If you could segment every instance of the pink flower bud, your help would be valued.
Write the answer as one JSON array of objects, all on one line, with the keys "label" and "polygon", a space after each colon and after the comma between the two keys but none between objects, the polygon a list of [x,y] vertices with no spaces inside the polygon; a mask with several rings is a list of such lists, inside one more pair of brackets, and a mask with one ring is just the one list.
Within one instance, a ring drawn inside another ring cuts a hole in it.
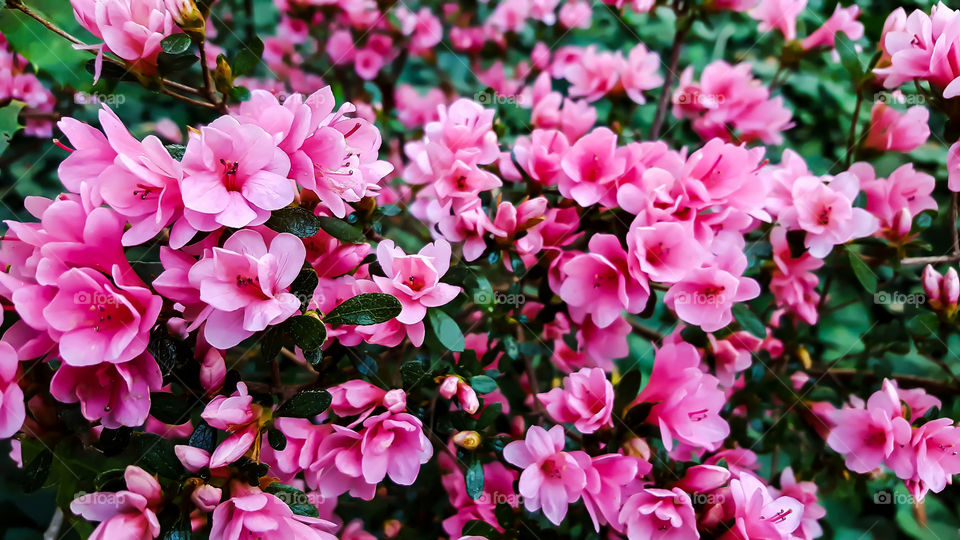
[{"label": "pink flower bud", "polygon": [[924,269],[922,275],[922,285],[925,293],[931,302],[935,300],[939,301],[941,285],[943,278],[929,263]]},{"label": "pink flower bud", "polygon": [[406,393],[400,389],[393,389],[386,393],[383,399],[383,405],[391,412],[397,413],[406,410]]},{"label": "pink flower bud", "polygon": [[209,349],[205,355],[200,370],[200,382],[204,389],[211,393],[216,392],[222,386],[226,373],[225,363],[222,355],[218,349]]},{"label": "pink flower bud", "polygon": [[196,506],[200,510],[204,512],[210,512],[219,504],[222,493],[222,489],[206,484],[197,488],[191,495],[191,500]]},{"label": "pink flower bud", "polygon": [[473,388],[464,382],[461,382],[458,387],[458,397],[462,409],[469,414],[473,414],[476,413],[480,405],[476,393]]},{"label": "pink flower bud", "polygon": [[174,449],[176,456],[187,470],[194,473],[209,465],[210,457],[210,453],[201,449],[187,445],[176,445]]},{"label": "pink flower bud", "polygon": [[913,216],[908,208],[902,208],[894,217],[891,228],[897,238],[904,238],[909,235],[912,225]]},{"label": "pink flower bud", "polygon": [[729,470],[725,468],[712,465],[698,465],[690,468],[676,486],[690,493],[708,492],[718,488],[728,481],[731,475]]},{"label": "pink flower bud", "polygon": [[941,300],[948,308],[956,308],[960,294],[960,279],[955,268],[951,267],[947,271],[941,285]]},{"label": "pink flower bud", "polygon": [[441,384],[439,391],[440,395],[447,399],[451,399],[456,394],[459,383],[459,378],[451,375],[444,379]]}]

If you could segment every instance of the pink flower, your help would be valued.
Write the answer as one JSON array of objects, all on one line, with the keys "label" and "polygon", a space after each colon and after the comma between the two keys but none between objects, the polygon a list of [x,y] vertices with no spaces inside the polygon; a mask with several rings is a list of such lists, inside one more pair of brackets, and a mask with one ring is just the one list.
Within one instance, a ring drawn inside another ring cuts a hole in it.
[{"label": "pink flower", "polygon": [[290,159],[276,144],[270,135],[257,125],[239,123],[234,117],[224,116],[201,128],[200,134],[191,136],[182,161],[184,172],[181,188],[185,209],[184,214],[190,226],[199,231],[212,231],[222,226],[235,228],[263,224],[269,217],[271,211],[280,209],[293,202],[296,192],[294,182],[287,177],[290,171]]},{"label": "pink flower", "polygon": [[[623,310],[633,313],[639,313],[645,306],[649,298],[649,287],[645,279],[640,282],[629,273],[627,255],[616,236],[604,234],[596,234],[589,241],[590,253],[577,255],[563,264],[562,270],[566,277],[560,286],[559,295],[566,303],[580,313],[590,314],[597,326],[603,328],[610,325],[619,318]],[[575,319],[581,318],[574,314]]]},{"label": "pink flower", "polygon": [[929,15],[918,9],[906,16],[901,12],[894,12],[885,24],[883,38],[883,49],[889,57],[889,65],[874,71],[882,79],[886,88],[895,88],[906,82],[916,79],[927,81],[936,89],[943,90],[943,97],[949,99],[959,94],[960,88],[956,80],[960,74],[957,61],[960,57],[960,47],[957,42],[955,29],[958,12],[941,2],[931,7]]},{"label": "pink flower", "polygon": [[912,217],[924,211],[937,209],[936,200],[931,196],[935,186],[935,179],[929,174],[915,170],[912,163],[902,165],[892,172],[887,179],[876,178],[872,166],[865,163],[854,163],[849,170],[859,178],[861,186],[867,197],[866,210],[878,218],[885,228],[892,228],[902,210],[906,209]]},{"label": "pink flower", "polygon": [[665,343],[655,354],[654,366],[648,384],[637,398],[637,402],[654,403],[646,422],[659,427],[664,445],[669,452],[673,447],[673,440],[677,439],[680,443],[699,448],[715,450],[729,434],[729,425],[719,414],[725,403],[724,393],[718,389],[718,380],[700,369],[700,355],[694,346],[682,342],[677,344]]},{"label": "pink flower", "polygon": [[7,341],[0,341],[0,439],[7,439],[19,431],[23,424],[25,417],[24,393],[18,385],[17,375],[19,366],[16,350]]},{"label": "pink flower", "polygon": [[796,37],[796,20],[806,7],[807,0],[762,0],[749,13],[751,17],[759,21],[758,28],[759,32],[770,32],[777,28],[783,35],[786,42],[793,41]]},{"label": "pink flower", "polygon": [[259,423],[261,407],[252,403],[252,397],[248,394],[246,386],[243,382],[237,384],[236,392],[230,396],[218,396],[211,400],[204,409],[200,416],[212,427],[226,431],[231,434],[217,446],[210,458],[209,467],[213,468],[225,466],[235,461],[245,454],[254,444],[260,427]]},{"label": "pink flower", "polygon": [[587,478],[587,484],[583,493],[583,501],[592,520],[596,531],[600,532],[600,525],[608,524],[615,530],[622,531],[620,515],[622,504],[630,486],[636,479],[638,474],[648,474],[652,468],[650,464],[639,458],[617,454],[605,454],[591,458],[576,451],[575,458],[584,468]]},{"label": "pink flower", "polygon": [[817,485],[810,481],[798,482],[795,477],[792,468],[788,466],[781,472],[779,494],[795,499],[804,505],[802,521],[793,534],[803,540],[812,540],[821,536],[823,532],[818,521],[826,515],[826,509],[817,503]]},{"label": "pink flower", "polygon": [[564,378],[562,388],[555,388],[546,393],[539,393],[538,397],[554,421],[561,423],[573,423],[578,431],[587,434],[592,433],[605,426],[613,426],[611,415],[613,405],[614,393],[612,384],[607,380],[604,371],[599,368],[585,368]]},{"label": "pink flower", "polygon": [[791,192],[794,206],[783,211],[779,217],[781,223],[790,228],[799,228],[806,232],[805,243],[811,255],[818,258],[825,258],[835,245],[843,244],[853,239],[871,235],[878,227],[878,222],[870,213],[863,209],[854,207],[853,202],[860,189],[859,179],[851,172],[845,172],[833,177],[828,176],[823,179],[811,176],[805,176],[797,179],[793,184]]},{"label": "pink flower", "polygon": [[269,243],[269,250],[260,233],[249,229],[238,231],[226,240],[222,248],[214,248],[191,268],[188,275],[190,285],[200,291],[200,299],[207,304],[204,314],[193,323],[192,328],[205,321],[204,336],[211,345],[218,349],[227,349],[271,325],[279,324],[299,311],[301,301],[286,290],[300,272],[305,258],[305,248],[299,239],[288,233],[280,233]]},{"label": "pink flower", "polygon": [[730,493],[733,499],[735,520],[734,526],[724,538],[743,540],[758,538],[780,539],[785,540],[792,538],[791,534],[800,526],[804,512],[804,504],[789,496],[784,496],[774,499],[769,490],[756,476],[743,471],[738,478],[730,481]]},{"label": "pink flower", "polygon": [[412,485],[416,479],[421,465],[429,461],[433,454],[433,447],[422,430],[422,424],[419,419],[409,414],[386,412],[364,420],[360,450],[362,454],[361,466],[364,480],[369,483],[376,484],[380,482],[388,475],[393,482],[400,485]]},{"label": "pink flower", "polygon": [[43,308],[43,314],[52,332],[57,334],[60,347],[60,356],[65,363],[76,367],[94,365],[101,362],[122,363],[133,359],[145,351],[149,340],[149,333],[160,311],[162,299],[143,287],[122,284],[119,267],[114,267],[113,282],[101,273],[89,268],[73,268],[60,276],[56,293]]},{"label": "pink flower", "polygon": [[599,202],[608,196],[615,195],[616,184],[612,183],[624,172],[626,165],[626,158],[617,151],[617,135],[603,126],[595,129],[574,143],[564,155],[561,164],[565,176],[560,176],[559,189],[563,197],[572,198],[580,205],[585,207]]},{"label": "pink flower", "polygon": [[562,132],[552,129],[534,129],[531,133],[529,138],[524,136],[518,137],[514,145],[513,151],[519,166],[535,181],[545,186],[555,185],[562,174],[561,159],[569,147],[566,136]]},{"label": "pink flower", "polygon": [[808,50],[820,47],[834,48],[836,33],[843,32],[853,41],[860,39],[864,33],[864,25],[856,20],[860,7],[854,4],[844,9],[838,2],[833,13],[823,25],[808,36],[802,43],[803,49]]},{"label": "pink flower", "polygon": [[778,306],[786,308],[792,313],[809,324],[815,324],[818,318],[818,308],[820,296],[816,289],[819,283],[819,278],[813,271],[821,268],[824,264],[823,260],[814,257],[806,252],[796,259],[792,256],[785,228],[776,227],[771,231],[770,238],[773,250],[773,260],[775,265],[771,278],[770,287]]},{"label": "pink flower", "polygon": [[220,501],[222,496],[222,490],[207,483],[196,488],[190,495],[190,499],[198,509],[204,512],[209,512],[213,511]]},{"label": "pink flower", "polygon": [[629,265],[633,276],[648,276],[651,280],[666,283],[674,283],[683,278],[689,271],[698,267],[709,255],[693,235],[692,228],[688,223],[676,222],[659,222],[649,226],[632,226],[627,236],[627,242],[629,250]]},{"label": "pink flower", "polygon": [[752,279],[738,276],[725,269],[716,266],[696,269],[689,272],[682,280],[671,286],[664,297],[664,301],[684,322],[699,326],[706,332],[713,332],[726,326],[733,321],[731,310],[734,304],[756,298],[760,292],[759,284]]},{"label": "pink flower", "polygon": [[705,493],[713,491],[724,485],[731,478],[731,472],[727,468],[704,464],[690,467],[685,473],[683,478],[677,483],[676,487],[691,493]]},{"label": "pink flower", "polygon": [[263,540],[336,540],[335,536],[326,531],[334,529],[335,525],[322,519],[294,514],[288,505],[272,494],[263,492],[259,488],[250,486],[240,481],[233,481],[230,485],[230,497],[216,507],[212,513],[210,540],[240,540],[250,538],[257,538]]},{"label": "pink flower", "polygon": [[374,280],[383,292],[397,296],[404,308],[395,320],[405,324],[413,324],[422,321],[428,307],[439,307],[448,303],[460,293],[461,288],[439,282],[449,268],[451,251],[449,243],[441,239],[424,247],[415,255],[407,255],[390,240],[381,241],[377,249],[378,261],[386,276],[373,276]]},{"label": "pink flower", "polygon": [[148,540],[159,537],[161,529],[157,514],[163,502],[161,488],[157,480],[141,468],[131,465],[126,467],[124,477],[127,489],[116,492],[99,492],[82,495],[70,503],[71,512],[87,520],[101,522],[90,536],[91,540],[110,540],[116,538],[128,538],[132,540]]},{"label": "pink flower", "polygon": [[[578,61],[570,65],[564,72],[564,76],[570,83],[569,95],[574,98],[582,97],[589,102],[596,101],[614,89],[618,82],[620,73],[627,69],[625,60],[619,52],[615,53],[604,51],[598,52],[596,46],[590,45],[585,49]],[[645,69],[649,69],[648,64],[642,63],[642,59],[637,58]],[[634,65],[630,67],[638,67]]]},{"label": "pink flower", "polygon": [[836,426],[831,431],[826,441],[831,448],[844,455],[847,468],[857,473],[867,473],[879,467],[893,452],[896,446],[907,444],[911,437],[910,421],[902,417],[900,401],[895,388],[886,382],[883,389],[873,394],[866,403],[866,407],[848,407],[837,410],[834,416]]},{"label": "pink flower", "polygon": [[404,126],[411,129],[422,127],[429,122],[438,121],[437,105],[446,103],[446,98],[442,90],[435,88],[428,90],[426,95],[422,96],[411,86],[407,84],[402,84],[397,87],[395,99],[398,119]]},{"label": "pink flower", "polygon": [[97,37],[103,39],[106,51],[111,52],[130,63],[143,73],[149,75],[156,74],[156,59],[161,50],[160,43],[163,38],[179,30],[174,22],[172,14],[166,8],[164,0],[71,0],[75,16],[81,25]]},{"label": "pink flower", "polygon": [[135,427],[143,425],[148,416],[150,407],[150,393],[161,390],[162,384],[162,374],[154,358],[148,352],[123,363],[102,362],[98,364],[75,366],[64,362],[55,372],[50,384],[51,395],[59,401],[66,403],[80,402],[80,410],[84,417],[91,421],[99,421],[105,428],[114,429],[124,426]]},{"label": "pink flower", "polygon": [[383,406],[392,412],[401,412],[405,409],[406,401],[404,392],[399,389],[392,390],[388,392],[365,381],[359,380],[351,380],[327,389],[333,398],[330,408],[337,416],[344,417],[359,415],[366,416],[377,406]]},{"label": "pink flower", "polygon": [[952,145],[948,150],[946,162],[948,173],[948,190],[955,192],[960,192],[960,140]]},{"label": "pink flower", "polygon": [[625,502],[620,512],[620,520],[625,526],[627,538],[631,540],[638,540],[652,538],[668,538],[672,540],[694,540],[700,537],[697,528],[697,523],[690,496],[678,487],[671,490],[655,488],[644,488],[639,492],[631,495]]},{"label": "pink flower", "polygon": [[519,484],[519,492],[524,498],[524,505],[528,511],[536,511],[542,507],[544,515],[555,525],[559,525],[563,520],[567,512],[568,504],[578,500],[587,484],[586,472],[573,454],[562,451],[565,443],[563,428],[557,425],[547,431],[538,426],[532,426],[527,432],[525,441],[512,441],[503,450],[504,457],[508,463],[522,469]]},{"label": "pink flower", "polygon": [[926,107],[919,105],[909,108],[904,114],[878,100],[874,105],[871,111],[871,117],[869,131],[864,142],[864,147],[884,151],[909,152],[924,144],[930,136],[929,121],[929,111]]},{"label": "pink flower", "polygon": [[663,78],[659,73],[659,68],[661,64],[660,58],[657,53],[649,51],[641,42],[633,47],[628,55],[623,69],[620,73],[620,82],[628,97],[637,104],[643,104],[647,101],[641,92],[660,87],[663,83]]}]

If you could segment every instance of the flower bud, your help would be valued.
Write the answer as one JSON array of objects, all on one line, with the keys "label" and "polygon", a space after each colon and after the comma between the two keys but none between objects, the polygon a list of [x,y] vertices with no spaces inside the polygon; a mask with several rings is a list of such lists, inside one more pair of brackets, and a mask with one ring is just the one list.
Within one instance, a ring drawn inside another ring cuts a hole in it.
[{"label": "flower bud", "polygon": [[[233,76],[231,67],[223,54],[219,54],[216,60],[216,68],[214,74],[214,81],[216,89],[224,95],[228,95],[233,85]],[[306,315],[310,315],[316,317],[316,313],[307,312]]]},{"label": "flower bud", "polygon": [[389,391],[384,395],[383,404],[390,412],[396,413],[401,412],[406,409],[406,393],[400,389],[394,389]]},{"label": "flower bud", "polygon": [[473,414],[476,413],[480,406],[476,392],[470,385],[464,382],[460,382],[458,389],[458,397],[462,409],[469,414]]},{"label": "flower bud", "polygon": [[924,269],[922,273],[922,285],[925,293],[931,305],[935,310],[940,308],[940,291],[943,278],[929,263]]},{"label": "flower bud", "polygon": [[451,399],[457,392],[458,386],[460,381],[458,377],[451,375],[442,380],[439,390],[440,395],[447,399]]},{"label": "flower bud", "polygon": [[204,512],[210,512],[219,504],[222,493],[222,489],[206,484],[204,484],[193,491],[191,495],[191,501],[195,504],[197,508]]},{"label": "flower bud", "polygon": [[211,348],[205,355],[200,368],[200,372],[199,376],[201,384],[205,390],[210,393],[214,393],[221,388],[226,374],[226,369],[223,357],[219,350]]},{"label": "flower bud", "polygon": [[683,478],[678,482],[677,486],[689,493],[699,493],[708,492],[718,488],[727,482],[731,475],[730,471],[726,468],[710,465],[696,465],[687,470]]},{"label": "flower bud", "polygon": [[891,229],[896,238],[904,238],[908,236],[912,227],[913,216],[908,208],[902,208],[894,217],[891,225]]},{"label": "flower bud", "polygon": [[204,38],[205,34],[205,21],[203,16],[193,0],[165,0],[166,7],[179,27],[194,40],[200,40]]},{"label": "flower bud", "polygon": [[951,267],[947,271],[943,279],[941,286],[941,293],[940,297],[942,301],[948,309],[956,309],[958,302],[958,298],[960,298],[960,278],[955,268]]},{"label": "flower bud", "polygon": [[649,461],[651,457],[651,450],[648,444],[644,439],[637,437],[633,437],[624,443],[623,447],[625,454],[634,457]]},{"label": "flower bud", "polygon": [[479,433],[475,431],[459,431],[452,438],[453,443],[458,446],[467,450],[473,450],[480,446],[481,441],[481,437]]}]

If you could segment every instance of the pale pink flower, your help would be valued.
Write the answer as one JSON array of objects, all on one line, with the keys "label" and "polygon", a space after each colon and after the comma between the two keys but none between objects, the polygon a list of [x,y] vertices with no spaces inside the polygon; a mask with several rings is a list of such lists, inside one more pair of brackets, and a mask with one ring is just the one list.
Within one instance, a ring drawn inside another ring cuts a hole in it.
[{"label": "pale pink flower", "polygon": [[539,399],[553,420],[560,423],[573,423],[577,430],[586,434],[592,433],[605,426],[613,426],[611,417],[614,395],[613,387],[601,368],[584,368],[579,371],[565,377],[562,388],[555,388],[545,393],[538,394]]},{"label": "pale pink flower", "polygon": [[641,42],[632,48],[620,73],[620,83],[631,100],[638,104],[643,104],[647,101],[641,92],[660,87],[665,79],[658,73],[661,63],[658,53],[649,51]]},{"label": "pale pink flower", "polygon": [[808,50],[820,47],[834,48],[835,37],[838,32],[842,32],[848,36],[851,41],[859,40],[864,34],[864,25],[855,19],[859,16],[860,7],[854,4],[844,9],[838,2],[834,12],[826,22],[802,41],[803,49]]},{"label": "pale pink flower", "polygon": [[678,487],[671,490],[655,488],[645,488],[630,496],[625,502],[620,512],[620,520],[625,526],[627,539],[638,540],[653,538],[668,538],[672,540],[697,540],[700,536],[697,530],[697,523],[690,496]]},{"label": "pale pink flower", "polygon": [[775,28],[783,34],[785,41],[793,41],[796,37],[796,24],[797,18],[807,6],[807,0],[761,0],[749,13],[751,17],[759,21],[758,28],[759,32],[772,32]]},{"label": "pale pink flower", "polygon": [[127,489],[116,492],[99,492],[82,495],[70,502],[70,511],[86,520],[101,522],[89,537],[93,540],[108,540],[119,538],[134,540],[150,540],[159,536],[161,528],[157,515],[163,503],[161,488],[156,478],[137,466],[130,465],[125,468],[124,477]]},{"label": "pale pink flower", "polygon": [[288,233],[282,233],[273,238],[268,247],[260,233],[249,229],[238,231],[225,241],[222,248],[213,248],[206,256],[191,267],[188,276],[190,285],[200,291],[200,299],[207,304],[203,314],[193,323],[191,329],[205,321],[204,336],[211,345],[218,349],[227,349],[271,325],[279,324],[299,311],[300,301],[287,290],[302,268],[305,256],[305,248],[299,239]]},{"label": "pale pink flower", "polygon": [[210,458],[209,467],[213,468],[225,466],[235,461],[245,454],[254,444],[260,427],[259,423],[261,407],[252,403],[252,397],[248,394],[246,386],[243,382],[237,384],[237,390],[230,396],[217,396],[208,403],[200,416],[212,427],[226,431],[231,434],[217,446]]},{"label": "pale pink flower", "polygon": [[818,503],[817,492],[817,485],[811,481],[797,481],[792,469],[789,465],[781,472],[779,495],[792,497],[804,505],[803,516],[800,526],[792,533],[802,540],[812,540],[819,537],[824,533],[818,521],[827,515],[825,508]]},{"label": "pale pink flower", "polygon": [[235,228],[263,224],[270,216],[270,212],[285,207],[293,201],[296,194],[294,182],[288,178],[290,171],[290,159],[276,144],[271,135],[257,125],[239,123],[234,117],[224,116],[200,128],[200,134],[191,136],[182,161],[184,172],[181,188],[187,221],[192,228],[201,231],[212,231],[222,226]]},{"label": "pale pink flower", "polygon": [[560,177],[559,186],[560,193],[565,197],[574,199],[580,206],[586,207],[599,202],[607,196],[614,196],[616,188],[614,182],[626,169],[626,157],[617,151],[617,135],[606,127],[601,127],[593,130],[573,144],[562,158],[561,167],[565,175]]},{"label": "pale pink flower", "polygon": [[871,395],[865,407],[847,407],[837,410],[834,416],[836,426],[831,430],[826,442],[832,449],[844,455],[847,468],[857,473],[867,473],[879,467],[893,452],[897,446],[908,444],[911,437],[910,421],[902,417],[900,400],[894,387],[886,383],[883,389]]},{"label": "pale pink flower", "polygon": [[418,418],[406,413],[392,413],[388,411],[379,415],[371,417],[364,421],[360,449],[362,455],[361,465],[364,481],[373,484],[380,483],[388,474],[392,481],[399,485],[412,485],[416,479],[421,465],[429,461],[433,454],[433,448],[422,429],[422,423]]},{"label": "pale pink flower", "polygon": [[546,186],[556,185],[562,173],[561,160],[570,145],[565,135],[560,131],[553,129],[534,129],[528,137],[524,136],[518,137],[514,144],[513,152],[521,169],[536,182]]},{"label": "pale pink flower", "polygon": [[629,264],[632,274],[636,276],[645,276],[654,281],[666,283],[673,283],[680,280],[691,270],[698,268],[709,255],[694,236],[691,225],[683,222],[659,222],[649,226],[632,226],[626,238],[629,250]]},{"label": "pale pink flower", "polygon": [[150,393],[158,391],[162,388],[162,374],[154,358],[148,353],[144,353],[128,361],[120,363],[102,362],[90,365],[74,366],[65,362],[55,371],[50,384],[50,393],[57,400],[66,403],[80,403],[80,411],[87,420],[100,422],[105,428],[114,429],[124,426],[135,427],[143,425],[147,419],[150,408]]},{"label": "pale pink flower", "polygon": [[461,288],[440,282],[449,267],[451,252],[449,243],[441,239],[422,248],[416,255],[407,255],[390,240],[381,241],[377,249],[378,261],[386,276],[372,276],[382,291],[397,296],[404,308],[395,320],[405,324],[413,324],[422,321],[426,314],[427,308],[443,306],[451,301],[459,294]]},{"label": "pale pink flower", "polygon": [[156,59],[161,50],[160,43],[164,37],[179,31],[171,14],[166,7],[164,0],[71,0],[76,19],[82,26],[104,42],[105,50],[113,53],[133,65],[144,74],[151,75],[156,73]]},{"label": "pale pink flower", "polygon": [[884,52],[889,56],[889,64],[885,67],[876,69],[875,73],[882,79],[886,88],[895,88],[906,82],[916,79],[927,81],[937,89],[942,90],[945,98],[952,98],[960,93],[960,87],[956,81],[960,73],[957,61],[960,57],[960,50],[956,38],[957,17],[960,13],[941,2],[931,8],[929,15],[918,9],[906,16],[901,12],[894,12],[885,24],[882,44]]},{"label": "pale pink flower", "polygon": [[873,167],[866,163],[861,162],[852,164],[849,170],[859,178],[861,187],[867,197],[866,210],[879,219],[882,226],[886,228],[893,228],[899,214],[905,209],[909,212],[910,216],[916,216],[926,210],[937,210],[937,202],[932,196],[936,181],[931,175],[914,169],[913,164],[909,163],[900,166],[891,173],[888,178],[876,178]]},{"label": "pale pink flower", "polygon": [[527,432],[525,441],[512,441],[503,450],[504,457],[508,463],[522,469],[519,484],[519,492],[524,498],[524,505],[527,510],[534,511],[541,509],[549,521],[556,525],[561,523],[567,512],[568,504],[577,501],[588,483],[584,469],[572,453],[564,452],[564,434],[562,426],[555,426],[548,431],[538,426],[532,426]]},{"label": "pale pink flower", "polygon": [[955,192],[960,192],[960,140],[952,145],[948,150],[946,162],[948,174],[948,190]]},{"label": "pale pink flower", "polygon": [[583,0],[567,0],[560,8],[558,13],[560,25],[570,29],[577,28],[590,28],[593,10],[590,2]]},{"label": "pale pink flower", "polygon": [[671,287],[664,296],[665,304],[675,311],[680,319],[687,323],[699,326],[706,332],[713,332],[726,326],[733,321],[731,310],[735,303],[750,300],[760,295],[760,288],[756,281],[750,278],[739,276],[727,269],[716,266],[711,266],[693,270],[686,274],[684,278]]},{"label": "pale pink flower", "polygon": [[929,110],[921,104],[910,108],[903,114],[879,100],[872,108],[869,130],[863,147],[884,151],[909,152],[924,144],[930,136],[929,121]]},{"label": "pale pink flower", "polygon": [[[579,59],[565,70],[564,76],[570,83],[569,96],[574,97],[582,97],[589,102],[596,101],[616,88],[619,81],[619,74],[627,68],[627,63],[620,52],[597,51],[596,46],[591,45],[584,49]],[[638,60],[644,68],[649,68],[639,57]]]},{"label": "pale pink flower", "polygon": [[638,476],[649,473],[652,467],[649,463],[639,458],[617,454],[603,454],[592,458],[577,451],[574,456],[584,469],[587,477],[587,483],[582,495],[585,506],[598,533],[601,526],[609,524],[615,530],[622,531],[622,521],[619,515],[630,486]]}]

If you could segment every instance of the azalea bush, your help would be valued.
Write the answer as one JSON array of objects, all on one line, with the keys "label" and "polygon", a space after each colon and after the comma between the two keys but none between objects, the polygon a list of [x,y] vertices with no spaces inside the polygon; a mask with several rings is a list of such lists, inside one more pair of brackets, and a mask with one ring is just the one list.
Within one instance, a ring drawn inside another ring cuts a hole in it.
[{"label": "azalea bush", "polygon": [[960,369],[958,197],[960,179],[960,12],[940,3],[869,0],[848,5],[816,0],[502,0],[455,2],[344,0],[7,0],[0,14],[0,305],[0,437],[9,453],[0,466],[3,538],[187,539],[556,538],[697,539],[954,538],[960,528],[960,500],[951,483],[960,470]]}]

